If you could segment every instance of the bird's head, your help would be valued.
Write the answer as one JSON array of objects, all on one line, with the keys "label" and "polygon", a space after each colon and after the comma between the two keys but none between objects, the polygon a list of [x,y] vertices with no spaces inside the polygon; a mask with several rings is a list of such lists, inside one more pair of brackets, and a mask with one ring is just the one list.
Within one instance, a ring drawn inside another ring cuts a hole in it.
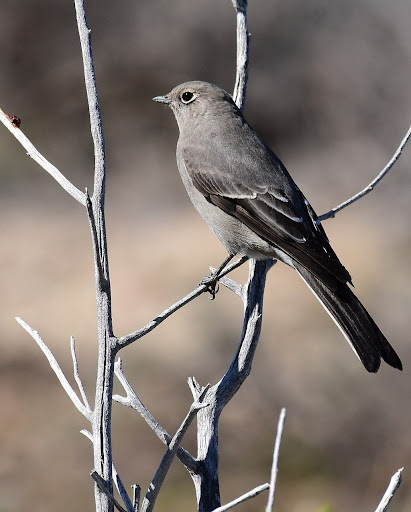
[{"label": "bird's head", "polygon": [[190,81],[179,85],[166,95],[153,98],[153,101],[170,106],[173,111],[181,132],[185,128],[195,129],[196,125],[201,125],[207,119],[211,120],[216,116],[221,119],[225,112],[239,112],[230,95],[218,86],[204,82],[198,81]]}]

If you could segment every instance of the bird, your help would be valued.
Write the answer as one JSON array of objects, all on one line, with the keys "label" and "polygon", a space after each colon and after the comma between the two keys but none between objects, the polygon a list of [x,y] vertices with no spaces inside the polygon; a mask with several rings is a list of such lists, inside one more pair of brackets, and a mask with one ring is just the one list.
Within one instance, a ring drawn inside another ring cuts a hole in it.
[{"label": "bird", "polygon": [[363,305],[351,290],[352,282],[350,274],[340,261],[331,246],[324,229],[315,212],[281,161],[250,125],[229,94],[218,86],[203,81],[189,81],[176,86],[168,94],[154,97],[153,101],[170,106],[179,127],[179,136],[176,150],[177,164],[182,181],[194,206],[227,250],[228,256],[214,275],[215,283],[224,266],[236,255],[258,260],[273,259],[279,260],[296,270],[334,321],[368,372],[377,373],[382,359],[390,366],[402,371],[402,364],[398,356]]}]

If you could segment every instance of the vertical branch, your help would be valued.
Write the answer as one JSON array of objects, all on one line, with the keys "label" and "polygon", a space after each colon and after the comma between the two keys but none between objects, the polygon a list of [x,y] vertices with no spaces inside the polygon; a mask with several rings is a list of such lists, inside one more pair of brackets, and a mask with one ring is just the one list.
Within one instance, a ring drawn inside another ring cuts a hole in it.
[{"label": "vertical branch", "polygon": [[[112,336],[111,297],[110,288],[104,208],[105,200],[105,172],[106,168],[105,147],[100,110],[98,100],[91,44],[91,38],[85,13],[84,0],[75,0],[76,15],[83,59],[85,82],[89,108],[91,130],[94,146],[95,167],[94,180],[94,188],[92,200],[92,210],[87,207],[93,238],[95,269],[96,295],[98,326],[98,363],[95,402],[92,430],[93,435],[94,465],[95,470],[105,481],[108,494],[113,493],[112,469],[111,426],[111,417],[115,348],[110,341]],[[100,512],[109,512],[113,510],[113,506],[108,497],[96,483],[95,488],[96,510]]]},{"label": "vertical branch", "polygon": [[282,435],[285,419],[286,413],[286,409],[282,408],[278,422],[277,433],[275,441],[272,466],[271,470],[270,485],[269,495],[266,507],[265,512],[273,512],[275,492],[278,468],[279,453]]},{"label": "vertical branch", "polygon": [[[208,512],[220,506],[219,476],[218,425],[220,414],[225,406],[238,390],[250,372],[253,359],[260,335],[262,318],[262,311],[266,274],[273,264],[271,260],[257,262],[251,259],[249,279],[243,298],[245,310],[242,336],[238,350],[229,369],[220,382],[210,388],[205,398],[210,406],[199,411],[197,417],[198,471],[191,474],[195,486],[199,512]],[[233,4],[237,14],[237,66],[236,81],[233,98],[240,110],[244,108],[248,74],[249,36],[247,29],[247,0],[233,0]],[[195,399],[200,391],[194,385],[192,389]]]},{"label": "vertical branch", "polygon": [[[221,380],[210,388],[204,399],[210,405],[197,413],[197,433],[198,451],[196,472],[191,474],[195,486],[199,512],[208,512],[220,507],[219,474],[218,431],[219,418],[223,409],[239,389],[251,371],[253,359],[260,335],[261,330],[264,292],[266,275],[273,264],[272,260],[256,262],[252,260],[250,264],[250,274],[244,298],[245,311],[242,336],[237,352],[227,372]],[[200,391],[199,386],[192,383],[191,389],[195,399]]]},{"label": "vertical branch", "polygon": [[247,0],[231,0],[236,11],[237,23],[237,58],[236,79],[233,98],[238,107],[243,110],[245,103],[246,90],[248,77],[249,57],[249,52],[250,34],[248,33],[247,22]]}]

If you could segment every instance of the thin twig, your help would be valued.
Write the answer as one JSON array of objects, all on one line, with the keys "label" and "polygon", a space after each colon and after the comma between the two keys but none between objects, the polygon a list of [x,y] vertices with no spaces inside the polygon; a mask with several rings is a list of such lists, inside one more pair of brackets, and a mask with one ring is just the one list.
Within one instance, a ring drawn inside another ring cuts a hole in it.
[{"label": "thin twig", "polygon": [[247,0],[231,0],[236,11],[237,23],[237,56],[236,63],[237,67],[236,72],[236,81],[233,96],[234,101],[241,110],[243,110],[245,104],[246,90],[248,78],[249,56],[249,51],[250,35],[247,28]]},{"label": "thin twig", "polygon": [[200,394],[202,389],[201,385],[198,382],[194,376],[193,377],[189,377],[187,380],[188,385],[192,394],[193,398],[196,400]]},{"label": "thin twig", "polygon": [[118,491],[125,505],[128,512],[134,512],[134,508],[130,498],[120,477],[115,465],[113,463],[113,470],[112,472],[114,484],[115,484]]},{"label": "thin twig", "polygon": [[152,512],[156,500],[158,496],[159,492],[180,444],[192,421],[199,410],[208,406],[208,403],[204,403],[202,402],[209,388],[209,384],[204,388],[198,399],[193,402],[187,415],[171,441],[166,452],[163,457],[158,469],[151,483],[141,506],[141,512]]},{"label": "thin twig", "polygon": [[334,208],[328,212],[318,217],[318,222],[331,218],[334,218],[337,213],[366,195],[372,191],[375,187],[384,177],[392,168],[399,158],[403,150],[411,136],[411,124],[407,132],[393,156],[388,163],[384,168],[370,184],[361,191],[353,196],[349,199]]},{"label": "thin twig", "polygon": [[390,503],[395,493],[398,489],[402,481],[402,472],[404,468],[400,468],[392,477],[385,493],[375,512],[384,512],[387,510]]},{"label": "thin twig", "polygon": [[85,407],[92,413],[91,408],[89,404],[85,390],[79,374],[78,361],[76,353],[75,342],[75,338],[71,335],[71,350],[73,366],[74,376],[84,403]]},{"label": "thin twig", "polygon": [[219,507],[213,510],[212,512],[224,512],[238,505],[239,504],[244,502],[257,496],[261,493],[270,488],[270,486],[267,482],[253,489],[247,493],[226,504]]},{"label": "thin twig", "polygon": [[39,152],[19,127],[15,126],[11,121],[9,116],[0,109],[0,120],[4,125],[20,143],[25,149],[28,155],[35,161],[49,174],[56,180],[65,191],[81,204],[85,207],[86,201],[85,194],[75,187],[64,175]]},{"label": "thin twig", "polygon": [[219,282],[225,287],[234,293],[242,299],[243,300],[245,287],[241,284],[227,277],[219,278]]},{"label": "thin twig", "polygon": [[94,470],[90,473],[90,475],[96,483],[99,488],[108,498],[113,505],[121,512],[128,512],[128,511],[124,509],[114,497],[110,491],[107,487],[107,484],[105,480]]},{"label": "thin twig", "polygon": [[96,194],[104,201],[105,161],[105,145],[101,117],[101,113],[98,98],[91,42],[91,32],[88,27],[85,11],[84,0],[75,0],[76,15],[81,47],[83,63],[85,82],[87,96],[89,109],[91,133],[93,138],[95,163],[94,186],[93,199]]},{"label": "thin twig", "polygon": [[134,512],[138,512],[140,505],[141,488],[139,485],[135,484],[132,485],[133,493],[133,506]]},{"label": "thin twig", "polygon": [[[120,357],[115,364],[114,370],[117,377],[126,392],[126,398],[119,395],[114,395],[113,400],[125,406],[130,407],[137,411],[165,446],[169,446],[172,439],[172,437],[155,419],[142,402],[135,392],[124,373],[122,366],[122,361]],[[178,449],[177,456],[184,466],[191,471],[195,470],[197,462],[190,453],[180,446]]]},{"label": "thin twig", "polygon": [[277,431],[274,449],[273,455],[273,459],[271,471],[270,484],[270,489],[267,503],[266,507],[265,512],[272,512],[274,504],[275,491],[276,485],[276,481],[278,470],[279,451],[280,449],[282,435],[286,413],[286,409],[282,408],[278,422]]},{"label": "thin twig", "polygon": [[16,316],[16,320],[36,342],[48,360],[50,366],[55,373],[63,388],[77,409],[90,421],[92,421],[92,412],[83,404],[65,376],[52,352],[44,342],[38,332],[32,328],[20,318]]},{"label": "thin twig", "polygon": [[[177,311],[200,295],[206,292],[208,289],[206,285],[200,285],[200,286],[168,308],[160,314],[153,320],[141,328],[127,335],[117,338],[115,342],[118,349],[124,348],[147,334],[153,330],[165,320]],[[239,266],[240,259],[226,268],[220,275],[220,279]],[[241,260],[241,264],[245,262],[247,258]]]}]

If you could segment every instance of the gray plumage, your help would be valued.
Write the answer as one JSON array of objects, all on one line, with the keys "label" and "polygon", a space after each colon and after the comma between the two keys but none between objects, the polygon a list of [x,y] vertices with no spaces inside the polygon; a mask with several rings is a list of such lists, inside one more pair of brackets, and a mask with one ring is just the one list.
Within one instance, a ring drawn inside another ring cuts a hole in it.
[{"label": "gray plumage", "polygon": [[381,357],[391,366],[402,370],[402,365],[397,355],[368,313],[347,285],[351,280],[350,275],[341,263],[330,245],[327,237],[314,211],[279,159],[248,124],[228,93],[216,86],[204,82],[194,81],[179,85],[168,94],[153,99],[171,106],[178,124],[180,135],[177,145],[177,162],[180,174],[192,203],[231,255],[241,254],[256,259],[276,258],[296,269],[336,323],[368,371],[377,372]]}]

